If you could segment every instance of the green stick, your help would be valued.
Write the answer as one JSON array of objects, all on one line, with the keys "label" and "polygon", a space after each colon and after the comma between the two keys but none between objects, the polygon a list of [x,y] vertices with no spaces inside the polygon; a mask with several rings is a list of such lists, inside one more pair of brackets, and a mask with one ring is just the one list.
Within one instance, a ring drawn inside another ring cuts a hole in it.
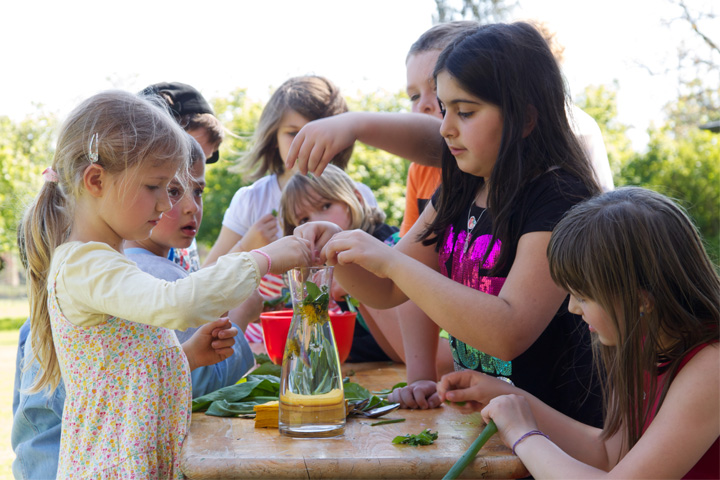
[{"label": "green stick", "polygon": [[371,427],[388,424],[399,423],[404,422],[407,420],[404,418],[399,418],[395,419],[390,419],[377,422],[370,424]]},{"label": "green stick", "polygon": [[489,422],[477,438],[468,449],[453,466],[443,478],[443,480],[450,480],[457,479],[461,473],[471,462],[490,437],[496,433],[497,433],[497,427],[491,419]]}]

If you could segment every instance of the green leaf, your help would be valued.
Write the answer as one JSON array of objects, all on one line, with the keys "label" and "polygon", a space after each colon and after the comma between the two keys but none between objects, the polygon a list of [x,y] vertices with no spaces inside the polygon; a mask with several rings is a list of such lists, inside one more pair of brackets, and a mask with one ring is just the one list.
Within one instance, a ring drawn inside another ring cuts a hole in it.
[{"label": "green leaf", "polygon": [[193,412],[204,410],[214,402],[223,400],[229,403],[235,403],[252,396],[270,396],[279,397],[279,387],[280,381],[279,377],[271,375],[248,375],[247,381],[237,384],[225,387],[200,397],[193,400],[192,407]]},{"label": "green leaf", "polygon": [[305,284],[307,292],[307,296],[305,300],[309,300],[308,304],[309,303],[314,303],[315,301],[322,293],[321,289],[312,281],[306,281]]},{"label": "green leaf", "polygon": [[390,419],[384,420],[370,424],[371,427],[388,424],[401,423],[406,421],[406,419],[404,418],[399,418],[395,419]]},{"label": "green leaf", "polygon": [[396,436],[392,441],[393,444],[407,444],[413,446],[423,446],[433,444],[438,437],[438,432],[433,432],[429,429],[426,429],[418,434],[407,434],[403,436]]}]

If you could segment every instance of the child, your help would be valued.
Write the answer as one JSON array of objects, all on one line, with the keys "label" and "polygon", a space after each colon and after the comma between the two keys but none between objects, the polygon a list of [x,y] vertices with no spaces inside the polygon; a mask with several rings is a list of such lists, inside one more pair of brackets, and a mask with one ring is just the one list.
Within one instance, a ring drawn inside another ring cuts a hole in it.
[{"label": "child", "polygon": [[[377,239],[391,245],[395,242],[393,235],[399,230],[384,223],[385,215],[379,208],[367,206],[355,183],[343,170],[333,165],[328,165],[321,176],[311,176],[295,175],[288,182],[283,192],[280,205],[281,221],[284,235],[292,235],[295,227],[313,221],[328,221],[334,223],[343,230],[360,229],[368,233]],[[400,355],[393,349],[390,338],[399,336],[395,309],[387,310],[376,310],[359,304],[359,316],[356,323],[353,343],[347,362],[401,361]],[[333,298],[342,305],[346,305],[344,298],[347,292],[335,284],[333,288]]]},{"label": "child", "polygon": [[[203,202],[202,197],[205,186],[205,156],[199,143],[189,136],[191,152],[190,178],[184,184],[177,178],[170,185],[169,191],[173,205],[172,209],[163,216],[148,239],[125,242],[125,255],[132,260],[144,271],[164,280],[173,281],[186,277],[188,273],[183,268],[167,258],[170,250],[174,248],[187,248],[193,241],[201,224],[203,213]],[[193,398],[209,393],[223,387],[236,383],[254,364],[254,358],[249,345],[243,335],[236,339],[231,356],[225,360],[210,366],[197,368],[191,372]],[[197,329],[191,327],[185,331],[176,330],[175,333],[181,343],[189,340]],[[237,326],[233,325],[232,329],[237,333]]]},{"label": "child", "polygon": [[186,134],[160,105],[126,92],[103,92],[85,101],[72,112],[60,131],[53,166],[45,171],[46,182],[24,217],[20,236],[28,267],[32,349],[41,370],[29,392],[55,389],[62,377],[67,395],[64,408],[58,477],[97,476],[180,478],[179,453],[190,421],[190,360],[205,366],[218,360],[213,348],[197,348],[189,359],[181,350],[176,336],[166,328],[183,329],[217,321],[219,315],[244,300],[267,271],[279,273],[295,266],[312,264],[313,255],[308,242],[281,240],[258,251],[224,256],[215,267],[202,270],[170,284],[143,272],[123,255],[123,241],[147,238],[171,204],[166,188],[174,177],[187,171],[189,149]]},{"label": "child", "polygon": [[[438,407],[440,403],[435,391],[436,370],[445,373],[452,370],[442,367],[447,363],[443,358],[448,341],[440,339],[437,362],[431,353],[433,348],[437,327],[412,302],[406,302],[399,317],[402,325],[404,348],[407,361],[409,386],[393,391],[388,400],[400,402],[404,407],[415,408]],[[437,100],[433,70],[441,51],[458,35],[478,28],[480,24],[474,21],[456,21],[436,25],[424,32],[411,47],[406,60],[408,84],[407,91],[412,103],[412,111],[436,116],[442,118]],[[570,124],[591,164],[603,190],[613,189],[613,179],[600,129],[591,117],[572,103],[569,115]],[[440,168],[412,163],[409,168],[407,183],[406,208],[400,231],[401,235],[405,235],[440,183]],[[562,64],[564,50],[557,40],[555,34],[544,23],[536,22],[535,25],[548,43],[555,59]]]},{"label": "child", "polygon": [[[296,133],[311,120],[333,116],[347,111],[347,105],[338,88],[328,80],[317,75],[289,78],[274,92],[264,109],[254,134],[252,146],[242,161],[244,168],[253,171],[252,179],[257,179],[253,184],[239,189],[235,194],[224,216],[221,232],[203,264],[212,265],[219,256],[231,251],[247,251],[264,246],[280,237],[276,215],[279,208],[282,190],[296,171],[285,168],[284,162],[290,145]],[[259,291],[266,300],[281,296],[283,284],[281,277],[269,275],[263,279]],[[352,145],[333,156],[332,163],[344,169],[349,161],[353,149]],[[368,186],[358,183],[358,188],[371,206],[377,204]],[[245,334],[256,340],[260,333],[259,324],[251,324]]]},{"label": "child", "polygon": [[[435,323],[419,308],[411,300],[397,307],[405,362],[407,369],[407,387],[394,389],[387,400],[401,403],[402,408],[430,408],[440,406],[439,398],[434,394],[436,380],[453,369],[453,358],[445,332],[441,332]],[[462,20],[438,24],[424,32],[410,48],[406,58],[407,94],[411,101],[411,111],[442,118],[436,92],[433,72],[437,59],[444,48],[457,36],[464,32],[477,29],[478,22]],[[437,166],[427,166],[412,162],[408,170],[406,192],[406,205],[399,235],[404,236],[416,221],[441,182],[441,169]]]},{"label": "child", "polygon": [[[580,319],[566,311],[567,293],[553,284],[544,255],[553,226],[570,207],[600,190],[565,115],[565,95],[563,78],[545,41],[533,27],[525,23],[485,25],[451,43],[439,57],[435,71],[438,98],[445,115],[439,129],[443,138],[442,185],[417,222],[393,249],[358,231],[337,232],[323,249],[339,283],[360,301],[376,308],[389,308],[411,299],[449,334],[456,367],[477,370],[513,382],[575,419],[600,425],[600,399],[592,375],[588,332],[578,329]],[[292,166],[296,155],[309,165],[318,165],[334,150],[324,142],[332,142],[339,147],[356,138],[376,141],[373,145],[389,149],[410,159],[426,157],[434,143],[426,128],[436,120],[427,115],[399,114],[374,114],[322,120],[298,135],[287,159]],[[299,226],[296,234],[311,240],[339,229],[328,224]]]},{"label": "child", "polygon": [[[219,159],[219,148],[225,136],[225,130],[221,122],[215,115],[211,106],[198,90],[191,86],[180,82],[160,82],[146,87],[140,94],[145,95],[156,95],[164,101],[173,117],[183,129],[191,135],[201,146],[207,164],[216,163]],[[169,258],[189,272],[197,271],[200,267],[200,260],[196,242],[194,238],[190,246],[183,248],[174,248],[169,251]]]},{"label": "child", "polygon": [[[31,342],[26,342],[18,356],[13,414],[12,443],[16,458],[13,463],[13,471],[16,478],[55,478],[57,472],[61,435],[61,424],[65,392],[62,380],[49,399],[44,392],[28,394],[24,391],[32,385],[38,373],[38,363],[26,364],[26,360],[32,359]],[[202,216],[202,191],[204,187],[204,174],[205,156],[198,142],[188,136],[191,150],[190,184],[193,188],[193,195],[182,195],[183,188],[178,179],[174,180],[170,190],[174,205],[171,211],[163,216],[149,239],[138,242],[125,242],[125,254],[144,271],[163,280],[172,281],[186,277],[187,273],[182,267],[167,259],[167,254],[172,245],[186,248],[194,238],[194,232],[178,224],[189,214],[193,219],[185,218],[190,226],[198,229]],[[195,367],[191,373],[193,397],[205,394],[236,382],[253,364],[254,360],[249,346],[243,337],[236,337],[239,329],[222,319],[201,327],[189,329],[185,332],[175,331],[186,355],[193,355],[193,345],[204,339],[211,342],[213,347],[224,359],[213,365]],[[152,252],[139,246],[147,246]]]},{"label": "child", "polygon": [[[663,195],[637,187],[626,187],[588,200],[571,209],[554,229],[547,252],[553,281],[571,293],[570,309],[587,323],[597,355],[597,366],[603,372],[606,415],[603,429],[593,428],[568,419],[527,393],[468,371],[449,374],[440,381],[437,389],[444,400],[469,403],[463,408],[480,409],[486,421],[493,419],[504,442],[512,448],[535,478],[601,478],[607,471],[614,478],[720,478],[720,350],[718,343],[720,280],[693,225],[682,209]],[[517,395],[496,396],[507,392]]]}]

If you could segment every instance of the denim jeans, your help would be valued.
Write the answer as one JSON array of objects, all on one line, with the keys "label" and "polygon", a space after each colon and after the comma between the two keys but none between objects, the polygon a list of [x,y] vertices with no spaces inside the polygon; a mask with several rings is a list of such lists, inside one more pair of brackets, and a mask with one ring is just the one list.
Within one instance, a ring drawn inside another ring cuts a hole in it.
[{"label": "denim jeans", "polygon": [[23,367],[32,357],[31,342],[29,341],[30,323],[28,319],[21,328],[18,348],[13,399],[13,421],[11,435],[11,444],[16,456],[12,466],[13,475],[17,479],[55,479],[57,470],[60,442],[62,415],[65,397],[64,385],[62,381],[52,394],[48,394],[47,390],[33,394],[22,393],[32,385],[40,367],[36,361],[23,373]]}]

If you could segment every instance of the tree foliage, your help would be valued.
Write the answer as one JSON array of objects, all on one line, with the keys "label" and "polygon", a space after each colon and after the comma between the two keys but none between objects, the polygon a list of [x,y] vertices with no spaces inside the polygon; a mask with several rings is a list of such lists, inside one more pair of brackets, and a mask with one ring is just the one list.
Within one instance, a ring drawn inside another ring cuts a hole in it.
[{"label": "tree foliage", "polygon": [[53,137],[58,123],[54,116],[43,113],[39,110],[20,121],[16,122],[5,116],[0,117],[0,251],[3,255],[17,253],[16,230],[26,207],[33,199],[43,182],[41,175],[43,169],[51,165],[53,153]]},{"label": "tree foliage", "polygon": [[437,14],[433,19],[435,24],[443,23],[458,20],[474,20],[484,23],[494,23],[506,21],[512,11],[518,4],[518,1],[508,5],[505,0],[435,0]]}]

